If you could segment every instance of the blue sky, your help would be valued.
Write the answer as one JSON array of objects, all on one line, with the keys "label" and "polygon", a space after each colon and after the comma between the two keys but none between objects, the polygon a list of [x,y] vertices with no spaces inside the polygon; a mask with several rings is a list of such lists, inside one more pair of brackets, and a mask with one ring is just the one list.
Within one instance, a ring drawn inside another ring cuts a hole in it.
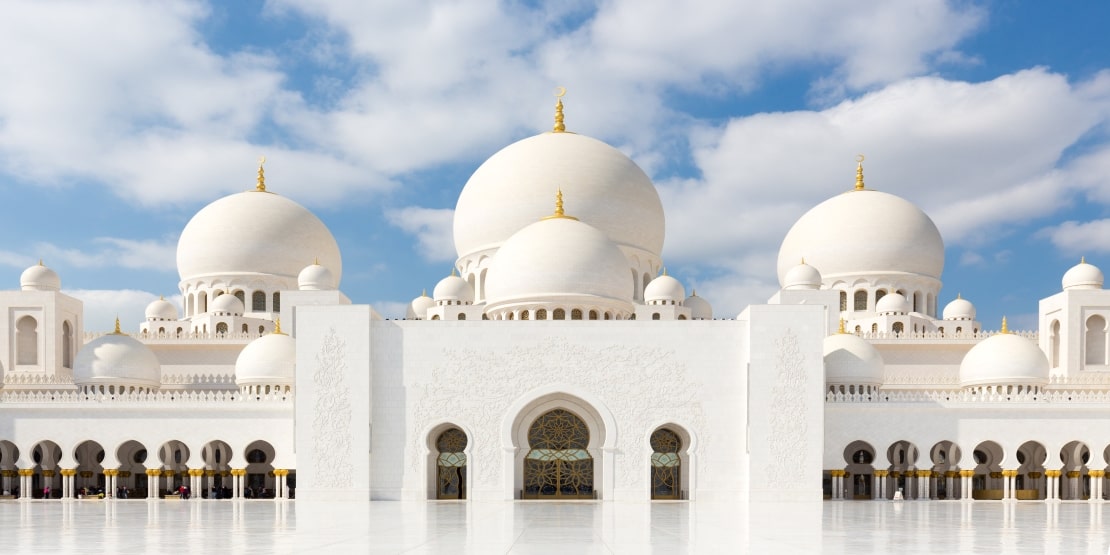
[{"label": "blue sky", "polygon": [[451,210],[466,180],[482,161],[507,144],[550,128],[554,87],[566,86],[567,129],[602,139],[632,156],[656,182],[667,212],[668,234],[663,255],[670,273],[713,303],[718,316],[730,316],[777,290],[774,258],[789,225],[809,207],[852,186],[856,153],[866,154],[867,186],[903,196],[925,209],[938,225],[948,246],[941,305],[960,293],[975,303],[985,327],[994,328],[1005,314],[1017,329],[1034,327],[1038,300],[1059,290],[1059,277],[1082,256],[1110,272],[1110,37],[1110,2],[789,0],[774,2],[701,1],[680,9],[664,0],[532,2],[297,1],[15,2],[0,11],[0,173],[0,288],[17,288],[20,272],[41,258],[61,274],[64,289],[85,301],[87,330],[107,330],[118,313],[127,329],[136,329],[149,300],[177,295],[176,239],[189,218],[209,201],[252,187],[258,155],[266,154],[268,188],[310,208],[330,226],[344,254],[343,290],[356,302],[371,303],[387,316],[401,316],[407,302],[451,271]]}]

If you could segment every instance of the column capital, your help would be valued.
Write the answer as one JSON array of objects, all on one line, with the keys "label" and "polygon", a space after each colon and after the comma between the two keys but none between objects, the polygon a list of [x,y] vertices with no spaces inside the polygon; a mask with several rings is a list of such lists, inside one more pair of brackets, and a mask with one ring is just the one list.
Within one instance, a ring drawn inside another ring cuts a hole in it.
[{"label": "column capital", "polygon": [[875,470],[874,469],[873,474],[878,477],[883,478],[887,477],[889,475],[889,471],[887,470]]},{"label": "column capital", "polygon": [[1089,470],[1088,472],[1089,476],[1096,478],[1100,478],[1104,476],[1106,471],[1102,470]]},{"label": "column capital", "polygon": [[964,470],[960,470],[959,472],[961,477],[973,477],[975,474],[975,470],[966,469]]},{"label": "column capital", "polygon": [[1067,477],[1070,478],[1077,478],[1081,475],[1081,471],[1068,471],[1067,473]]}]

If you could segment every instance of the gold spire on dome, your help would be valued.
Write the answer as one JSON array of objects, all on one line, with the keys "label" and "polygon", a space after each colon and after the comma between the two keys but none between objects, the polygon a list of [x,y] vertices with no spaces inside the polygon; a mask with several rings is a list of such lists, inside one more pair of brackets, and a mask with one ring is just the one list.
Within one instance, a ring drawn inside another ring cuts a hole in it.
[{"label": "gold spire on dome", "polygon": [[264,169],[264,165],[266,158],[264,155],[259,157],[259,163],[257,175],[256,191],[261,192],[266,192]]},{"label": "gold spire on dome", "polygon": [[801,258],[800,264],[802,265],[806,265],[805,259],[806,258],[802,257]]},{"label": "gold spire on dome", "polygon": [[1007,321],[1006,317],[1004,315],[1002,319],[1000,334],[1008,334],[1010,333],[1008,328]]},{"label": "gold spire on dome", "polygon": [[839,321],[838,334],[846,334],[845,321],[842,317]]},{"label": "gold spire on dome", "polygon": [[559,86],[554,93],[557,99],[557,103],[555,107],[555,112],[553,132],[558,133],[565,132],[564,116],[562,98],[566,93],[567,91],[565,87]]},{"label": "gold spire on dome", "polygon": [[40,266],[44,266],[43,259],[40,258],[38,262],[39,267]]},{"label": "gold spire on dome", "polygon": [[577,218],[566,215],[564,209],[563,194],[561,189],[557,189],[555,206],[555,210],[552,215],[544,217],[542,220],[557,219],[562,219],[577,220]]},{"label": "gold spire on dome", "polygon": [[319,263],[318,256],[316,256],[315,258],[314,256],[314,261],[313,265],[317,265],[318,267]]},{"label": "gold spire on dome", "polygon": [[959,293],[958,291],[957,300],[962,299],[962,293]]},{"label": "gold spire on dome", "polygon": [[422,292],[421,297],[427,297],[426,291],[426,287],[425,289],[422,289]]},{"label": "gold spire on dome", "polygon": [[667,276],[668,275],[666,267],[664,266],[662,269],[662,274],[663,276]]},{"label": "gold spire on dome", "polygon": [[861,154],[857,156],[857,164],[855,190],[858,191],[865,190],[863,171],[862,163],[865,159],[864,155]]},{"label": "gold spire on dome", "polygon": [[[1085,256],[1081,256],[1081,259],[1080,264],[1086,264],[1085,260]],[[41,260],[40,263],[41,265]]]},{"label": "gold spire on dome", "polygon": [[120,320],[118,316],[117,316],[115,320],[115,329],[114,327],[113,335],[124,335],[122,331],[121,332]]},{"label": "gold spire on dome", "polygon": [[456,271],[456,268],[453,266],[451,269],[451,277],[455,277],[458,275]]},{"label": "gold spire on dome", "polygon": [[280,322],[280,317],[275,319],[275,327],[273,333],[279,335],[287,335],[282,332]]}]

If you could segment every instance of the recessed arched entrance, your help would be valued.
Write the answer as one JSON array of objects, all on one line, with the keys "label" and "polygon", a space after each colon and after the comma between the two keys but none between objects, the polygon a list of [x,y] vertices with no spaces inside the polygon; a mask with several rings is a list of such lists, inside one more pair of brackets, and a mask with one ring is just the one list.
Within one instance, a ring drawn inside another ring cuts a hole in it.
[{"label": "recessed arched entrance", "polygon": [[466,499],[467,479],[467,457],[465,452],[468,442],[466,434],[457,427],[450,427],[437,435],[435,440],[436,456],[436,499]]},{"label": "recessed arched entrance", "polygon": [[847,492],[843,494],[845,499],[867,500],[873,498],[873,483],[875,450],[869,443],[857,439],[844,448],[843,454],[846,464],[844,477],[847,487]]},{"label": "recessed arched entrance", "polygon": [[590,435],[587,425],[581,418],[566,409],[559,408],[544,413],[534,420],[528,430],[528,451],[524,459],[522,498],[527,499],[594,499],[594,461],[588,450]]},{"label": "recessed arched entrance", "polygon": [[650,435],[649,442],[653,452],[651,459],[651,499],[656,500],[674,500],[682,498],[682,465],[681,456],[683,444],[677,432],[665,427],[657,430]]}]

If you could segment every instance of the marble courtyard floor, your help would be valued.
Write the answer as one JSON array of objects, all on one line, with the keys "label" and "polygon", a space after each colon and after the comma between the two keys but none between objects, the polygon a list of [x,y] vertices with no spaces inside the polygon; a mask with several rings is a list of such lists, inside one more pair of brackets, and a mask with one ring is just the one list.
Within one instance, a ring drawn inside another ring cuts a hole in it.
[{"label": "marble courtyard floor", "polygon": [[740,504],[706,502],[618,503],[574,502],[376,502],[172,501],[117,500],[113,501],[0,501],[0,543],[5,553],[324,553],[514,553],[902,553],[1107,553],[1110,542],[1110,507],[1082,502],[1044,503],[885,501],[756,504],[750,510]]}]

